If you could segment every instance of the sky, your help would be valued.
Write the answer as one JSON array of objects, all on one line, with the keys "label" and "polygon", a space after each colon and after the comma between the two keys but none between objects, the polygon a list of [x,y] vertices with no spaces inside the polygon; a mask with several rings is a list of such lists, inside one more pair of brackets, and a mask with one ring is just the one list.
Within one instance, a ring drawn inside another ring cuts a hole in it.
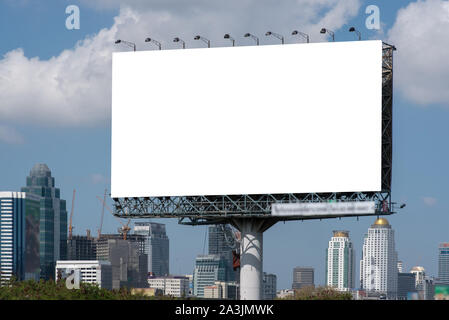
[{"label": "sky", "polygon": [[[379,39],[395,45],[394,68],[393,151],[392,199],[398,203],[406,203],[406,207],[388,218],[394,230],[398,256],[408,270],[417,265],[424,266],[428,275],[436,276],[438,271],[438,243],[449,241],[449,89],[449,0],[396,1],[330,0],[231,0],[225,1],[203,0],[0,0],[0,191],[20,191],[34,163],[47,163],[70,210],[73,188],[76,194],[73,222],[75,234],[85,234],[87,228],[95,232],[99,226],[102,206],[95,196],[102,196],[106,187],[110,191],[111,111],[111,52],[130,50],[126,46],[114,45],[115,39],[123,39],[137,43],[137,50],[157,49],[142,40],[148,37],[158,39],[166,49],[178,48],[171,40],[176,36],[185,40],[187,47],[199,47],[205,44],[192,40],[196,33],[210,39],[212,46],[228,46],[232,43],[222,37],[227,32],[236,37],[236,45],[250,45],[252,40],[238,36],[248,32],[259,36],[261,45],[276,44],[278,39],[263,36],[268,29],[287,36],[295,29],[308,33],[312,42],[329,41],[318,31],[323,27],[334,30],[336,41],[356,40],[354,34],[347,31],[352,25],[362,33],[363,39]],[[278,289],[290,288],[294,266],[311,266],[315,268],[315,284],[322,285],[325,281],[325,250],[334,230],[349,230],[356,252],[357,278],[364,234],[374,221],[374,216],[316,221],[278,223],[264,234],[264,271],[278,275]],[[192,274],[195,256],[203,253],[206,226],[179,226],[176,219],[155,219],[166,224],[170,242],[170,269],[172,274]],[[66,7],[75,4],[80,10],[80,29],[66,28]],[[366,8],[375,4],[379,9],[380,29],[368,29]],[[115,232],[121,224],[106,211],[102,232]],[[298,41],[288,36],[286,43]]]}]

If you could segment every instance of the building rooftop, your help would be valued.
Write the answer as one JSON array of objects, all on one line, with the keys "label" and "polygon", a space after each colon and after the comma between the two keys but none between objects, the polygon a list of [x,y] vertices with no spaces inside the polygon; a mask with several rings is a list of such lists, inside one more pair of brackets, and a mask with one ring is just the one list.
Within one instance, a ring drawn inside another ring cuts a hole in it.
[{"label": "building rooftop", "polygon": [[30,172],[30,176],[38,176],[51,177],[51,172],[47,165],[39,163],[34,165]]},{"label": "building rooftop", "polygon": [[342,237],[349,238],[349,231],[333,231],[333,237]]},{"label": "building rooftop", "polygon": [[425,272],[425,271],[424,267],[420,266],[414,266],[411,270],[410,272]]},{"label": "building rooftop", "polygon": [[373,224],[371,227],[374,228],[391,228],[391,226],[386,218],[378,218]]}]

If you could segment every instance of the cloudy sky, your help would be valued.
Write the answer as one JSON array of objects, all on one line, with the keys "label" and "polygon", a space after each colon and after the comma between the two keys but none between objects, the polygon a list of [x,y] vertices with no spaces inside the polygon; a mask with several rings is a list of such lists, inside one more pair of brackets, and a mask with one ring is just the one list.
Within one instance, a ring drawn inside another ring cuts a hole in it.
[{"label": "cloudy sky", "polygon": [[[347,31],[351,25],[361,31],[363,39],[380,39],[396,45],[395,64],[393,200],[397,202],[406,202],[408,207],[389,219],[396,232],[396,241],[399,257],[408,269],[415,265],[423,265],[430,275],[437,275],[437,244],[449,240],[449,172],[448,168],[449,150],[449,0],[406,1],[318,0],[231,0],[225,1],[201,0],[0,0],[0,190],[19,190],[33,165],[38,162],[47,162],[70,208],[72,189],[77,189],[74,220],[75,232],[84,234],[86,229],[96,230],[99,224],[101,207],[95,196],[100,195],[110,186],[111,54],[115,51],[130,50],[125,46],[113,45],[117,38],[137,43],[137,50],[156,49],[143,41],[147,36],[159,40],[165,50],[178,48],[172,40],[175,35],[185,40],[187,47],[201,47],[204,43],[192,40],[196,33],[210,39],[212,46],[229,46],[230,42],[222,37],[227,32],[236,37],[236,45],[251,45],[251,39],[241,37],[246,31],[258,35],[262,46],[277,43],[277,39],[263,36],[267,29],[285,35],[287,44],[300,40],[289,36],[294,28],[308,33],[312,42],[329,41],[318,31],[323,27],[335,30],[336,41],[355,40],[355,35]],[[276,225],[265,233],[264,270],[278,275],[278,289],[291,286],[293,266],[315,266],[317,284],[324,284],[325,249],[333,229],[350,230],[359,261],[363,236],[373,219],[362,218],[308,222],[293,222]],[[167,224],[171,245],[171,272],[176,274],[191,273],[195,256],[202,253],[205,227],[178,226],[176,220],[162,220]],[[66,29],[66,8],[76,4],[80,10],[80,30]],[[380,8],[380,26],[378,30],[366,29],[367,9],[373,3]],[[114,232],[119,225],[109,213],[105,219],[104,232]]]}]

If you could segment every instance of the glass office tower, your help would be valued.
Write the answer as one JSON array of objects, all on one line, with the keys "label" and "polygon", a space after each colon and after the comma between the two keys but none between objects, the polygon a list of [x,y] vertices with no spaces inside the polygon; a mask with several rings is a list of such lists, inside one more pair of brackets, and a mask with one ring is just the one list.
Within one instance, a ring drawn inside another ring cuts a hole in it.
[{"label": "glass office tower", "polygon": [[226,281],[226,260],[223,256],[215,254],[209,255],[198,255],[195,261],[195,266],[193,274],[193,283],[194,295],[198,297],[204,297],[204,287],[214,285],[215,281]]},{"label": "glass office tower", "polygon": [[55,265],[57,260],[67,260],[67,220],[66,201],[60,198],[60,189],[55,187],[55,179],[51,176],[51,172],[46,164],[36,164],[31,170],[29,175],[26,179],[26,187],[21,188],[22,192],[34,194],[40,197],[40,252],[41,278],[46,279],[52,279],[54,276]]},{"label": "glass office tower", "polygon": [[145,252],[148,256],[148,272],[155,276],[165,276],[169,275],[169,239],[166,232],[165,224],[150,222],[135,222],[134,227],[134,233],[138,235],[144,235],[146,240],[145,245]]},{"label": "glass office tower", "polygon": [[1,283],[10,280],[13,276],[19,280],[29,280],[27,279],[39,280],[40,274],[39,218],[40,212],[40,198],[32,194],[27,194],[22,192],[0,191],[0,275]]}]

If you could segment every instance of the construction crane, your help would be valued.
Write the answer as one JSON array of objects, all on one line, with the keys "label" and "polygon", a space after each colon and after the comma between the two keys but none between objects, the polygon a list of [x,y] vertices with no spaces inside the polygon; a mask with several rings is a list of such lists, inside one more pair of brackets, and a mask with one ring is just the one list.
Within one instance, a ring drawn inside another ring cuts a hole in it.
[{"label": "construction crane", "polygon": [[122,235],[123,235],[123,239],[125,240],[127,239],[127,235],[131,229],[129,226],[131,219],[128,219],[127,223],[125,224],[118,218],[114,216],[112,210],[107,206],[105,201],[102,201],[104,200],[97,196],[96,196],[98,200],[102,202],[104,207],[117,219],[122,226],[121,228],[118,228],[118,232]]},{"label": "construction crane", "polygon": [[69,232],[68,239],[71,240],[72,238],[72,231],[74,227],[73,228],[72,221],[74,210],[74,206],[75,196],[76,190],[74,189],[73,191],[72,204],[70,216],[69,225]]},{"label": "construction crane", "polygon": [[98,231],[98,239],[100,239],[101,235],[102,226],[103,224],[104,212],[106,200],[107,193],[107,189],[105,189],[104,197],[103,202],[102,210],[101,214],[101,218],[100,225]]}]

